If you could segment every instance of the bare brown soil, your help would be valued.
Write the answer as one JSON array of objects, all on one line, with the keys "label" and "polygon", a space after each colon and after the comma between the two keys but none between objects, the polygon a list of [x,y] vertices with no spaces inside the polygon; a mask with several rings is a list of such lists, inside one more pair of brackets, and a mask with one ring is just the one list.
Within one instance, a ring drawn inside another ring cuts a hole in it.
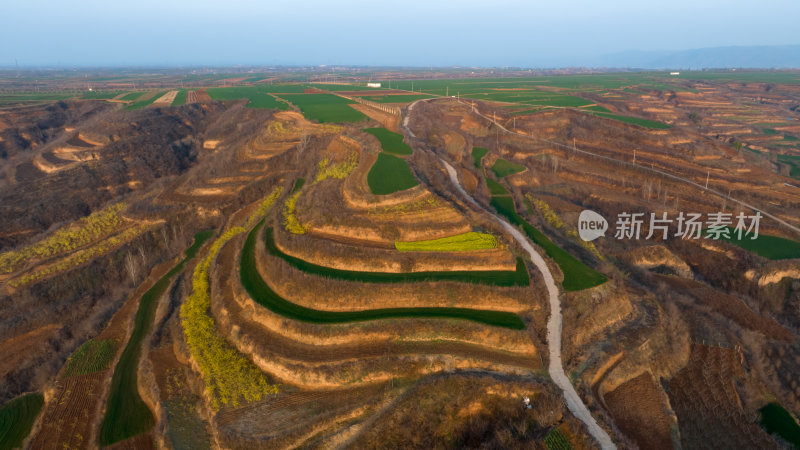
[{"label": "bare brown soil", "polygon": [[756,423],[745,412],[735,384],[735,378],[742,376],[741,355],[732,349],[694,344],[692,348],[689,364],[673,378],[669,382],[669,394],[671,405],[678,418],[682,448],[738,448],[742,447],[766,449],[771,448],[778,448],[777,443]]},{"label": "bare brown soil", "polygon": [[616,389],[606,394],[604,400],[616,423],[624,433],[632,438],[641,449],[667,449],[673,446],[670,434],[670,420],[664,409],[665,407],[662,394],[658,389],[650,373],[645,373],[621,385]]},{"label": "bare brown soil", "polygon": [[41,344],[55,335],[61,329],[61,325],[57,324],[49,324],[11,338],[0,341],[0,354],[4,356],[0,362],[0,378],[2,378],[19,364],[23,360],[31,357],[31,354],[37,352]]}]

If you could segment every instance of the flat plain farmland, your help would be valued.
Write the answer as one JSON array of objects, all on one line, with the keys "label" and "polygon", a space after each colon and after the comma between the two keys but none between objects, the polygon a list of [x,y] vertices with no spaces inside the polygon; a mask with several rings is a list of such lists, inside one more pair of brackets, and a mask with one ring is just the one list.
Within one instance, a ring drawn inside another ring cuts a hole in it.
[{"label": "flat plain farmland", "polygon": [[310,120],[316,120],[321,123],[330,122],[358,122],[367,119],[367,116],[349,106],[356,102],[331,94],[278,94],[281,98],[290,102],[299,108],[305,117]]},{"label": "flat plain farmland", "polygon": [[247,107],[253,108],[276,109],[289,109],[286,104],[277,100],[274,96],[270,95],[269,91],[263,87],[259,86],[255,87],[234,87],[212,88],[207,89],[208,95],[215,100],[237,100],[248,99]]}]

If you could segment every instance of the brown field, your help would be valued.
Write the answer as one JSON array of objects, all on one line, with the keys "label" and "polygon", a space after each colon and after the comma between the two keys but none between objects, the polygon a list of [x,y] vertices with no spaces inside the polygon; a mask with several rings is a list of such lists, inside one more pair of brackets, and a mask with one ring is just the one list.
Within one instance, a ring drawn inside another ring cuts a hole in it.
[{"label": "brown field", "polygon": [[669,396],[672,407],[677,415],[681,434],[681,443],[684,448],[698,448],[710,446],[717,448],[778,448],[776,442],[757,424],[746,414],[742,407],[742,403],[736,388],[735,378],[742,376],[741,354],[732,349],[694,344],[688,365],[669,381]]},{"label": "brown field", "polygon": [[670,420],[664,409],[663,395],[658,389],[651,374],[646,372],[641,375],[621,385],[604,396],[604,400],[616,423],[624,433],[632,438],[641,449],[665,449],[673,447],[670,431]]}]

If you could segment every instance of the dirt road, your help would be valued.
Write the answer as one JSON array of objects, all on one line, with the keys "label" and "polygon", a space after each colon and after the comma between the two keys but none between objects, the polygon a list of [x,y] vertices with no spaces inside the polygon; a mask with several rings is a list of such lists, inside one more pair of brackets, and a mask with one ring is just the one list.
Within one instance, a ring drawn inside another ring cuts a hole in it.
[{"label": "dirt road", "polygon": [[529,255],[533,263],[542,274],[549,294],[550,314],[547,326],[547,338],[549,350],[549,372],[553,381],[562,391],[567,402],[568,408],[575,416],[586,424],[589,432],[596,440],[603,449],[612,449],[616,448],[609,436],[597,423],[585,405],[580,398],[563,370],[561,355],[562,318],[559,292],[554,279],[547,265],[542,257],[519,230],[492,212],[487,210],[478,204],[462,187],[459,182],[456,170],[445,161],[441,160],[445,167],[454,186],[466,199],[489,214],[508,231]]}]

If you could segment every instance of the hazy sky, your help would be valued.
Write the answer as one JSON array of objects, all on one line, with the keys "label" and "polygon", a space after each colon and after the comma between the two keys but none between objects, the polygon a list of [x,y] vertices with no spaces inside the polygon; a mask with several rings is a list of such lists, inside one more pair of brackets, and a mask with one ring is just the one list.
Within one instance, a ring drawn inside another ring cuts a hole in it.
[{"label": "hazy sky", "polygon": [[634,0],[607,1],[597,0],[501,0],[491,1],[447,0],[365,1],[357,0],[317,1],[290,0],[272,1],[238,0],[212,2],[200,0],[1,0],[0,66],[13,66],[16,57],[20,66],[47,65],[272,65],[329,64],[443,66],[456,65],[545,67],[590,64],[593,57],[628,50],[670,50],[733,45],[773,45],[800,44],[797,28],[800,11],[799,0],[682,0],[660,1]]}]

